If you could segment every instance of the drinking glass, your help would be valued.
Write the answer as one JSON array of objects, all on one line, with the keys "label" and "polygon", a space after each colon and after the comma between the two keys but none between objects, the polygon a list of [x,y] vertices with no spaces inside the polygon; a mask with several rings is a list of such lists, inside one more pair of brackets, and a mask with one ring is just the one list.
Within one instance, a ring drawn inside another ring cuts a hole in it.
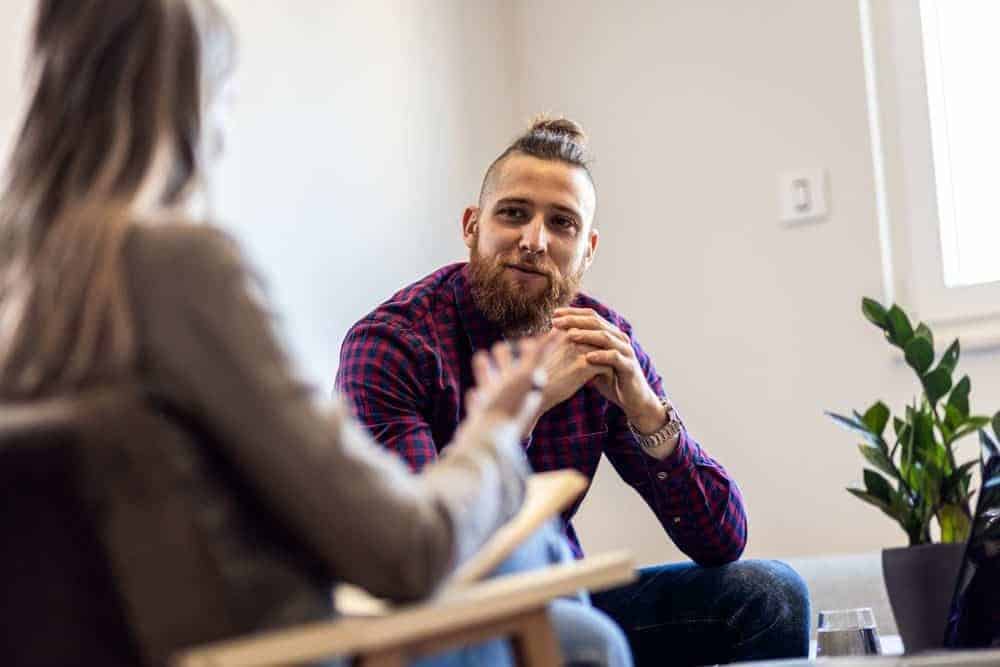
[{"label": "drinking glass", "polygon": [[820,611],[817,628],[817,657],[861,655],[881,655],[881,643],[871,608],[852,609]]}]

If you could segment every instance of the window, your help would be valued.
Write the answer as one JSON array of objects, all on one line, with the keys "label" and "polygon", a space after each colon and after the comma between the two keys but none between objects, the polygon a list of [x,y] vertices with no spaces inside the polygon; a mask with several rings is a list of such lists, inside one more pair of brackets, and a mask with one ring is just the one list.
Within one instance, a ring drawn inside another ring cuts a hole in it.
[{"label": "window", "polygon": [[1000,3],[993,0],[926,0],[898,2],[859,0],[868,88],[869,112],[886,280],[886,297],[907,304],[923,319],[963,335],[963,341],[995,344],[1000,338],[1000,200],[992,194],[1000,189],[1000,83],[995,74],[1000,57]]},{"label": "window", "polygon": [[996,69],[1000,61],[1000,41],[996,37],[1000,22],[1000,3],[922,0],[920,8],[930,127],[945,281],[947,287],[988,283],[1000,280],[1000,265],[996,252],[1000,245],[1000,221],[997,217],[998,208],[994,194],[1000,170],[996,162],[1000,154],[1000,86],[996,85]]}]

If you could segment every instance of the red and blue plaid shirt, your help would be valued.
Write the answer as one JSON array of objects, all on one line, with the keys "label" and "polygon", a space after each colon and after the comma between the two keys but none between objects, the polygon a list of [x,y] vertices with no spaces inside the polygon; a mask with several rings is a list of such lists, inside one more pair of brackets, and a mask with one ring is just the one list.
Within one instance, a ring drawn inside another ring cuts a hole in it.
[{"label": "red and blue plaid shirt", "polygon": [[[353,407],[355,414],[380,444],[399,453],[415,471],[436,458],[441,448],[450,442],[464,414],[463,398],[473,383],[470,359],[476,350],[487,349],[503,335],[473,304],[465,263],[449,265],[400,291],[351,328],[343,344],[336,385]],[[674,543],[694,561],[707,566],[736,560],[745,548],[747,521],[740,490],[720,464],[713,460],[685,430],[674,453],[661,462],[643,452],[628,427],[624,413],[592,387],[586,385],[572,397],[543,415],[525,444],[529,460],[536,471],[575,468],[592,480],[603,452],[624,481],[633,487],[652,509]],[[581,293],[572,305],[593,310],[628,334],[649,383],[657,394],[663,396],[662,380],[635,338],[629,323],[611,309]],[[582,553],[570,520],[579,505],[579,500],[564,515],[567,534],[578,556]]]}]

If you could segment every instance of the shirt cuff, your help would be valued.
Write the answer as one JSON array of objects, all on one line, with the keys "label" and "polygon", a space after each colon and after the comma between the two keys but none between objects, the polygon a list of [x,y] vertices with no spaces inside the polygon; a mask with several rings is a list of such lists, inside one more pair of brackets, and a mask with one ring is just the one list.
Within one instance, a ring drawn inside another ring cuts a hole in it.
[{"label": "shirt cuff", "polygon": [[651,469],[656,479],[663,481],[668,479],[683,471],[691,470],[694,466],[693,449],[687,431],[683,427],[679,434],[677,446],[671,454],[662,460],[658,460],[651,456],[646,455],[647,463]]}]

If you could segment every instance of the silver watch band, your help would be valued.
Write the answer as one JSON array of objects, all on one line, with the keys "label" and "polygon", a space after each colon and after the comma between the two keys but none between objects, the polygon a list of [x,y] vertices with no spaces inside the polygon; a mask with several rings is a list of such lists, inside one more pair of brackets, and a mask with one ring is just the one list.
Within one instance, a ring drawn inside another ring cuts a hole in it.
[{"label": "silver watch band", "polygon": [[642,449],[654,449],[676,437],[682,429],[683,425],[673,406],[665,396],[660,398],[662,404],[666,410],[666,419],[664,423],[656,432],[647,435],[639,432],[631,422],[628,422],[628,426],[633,435]]}]

